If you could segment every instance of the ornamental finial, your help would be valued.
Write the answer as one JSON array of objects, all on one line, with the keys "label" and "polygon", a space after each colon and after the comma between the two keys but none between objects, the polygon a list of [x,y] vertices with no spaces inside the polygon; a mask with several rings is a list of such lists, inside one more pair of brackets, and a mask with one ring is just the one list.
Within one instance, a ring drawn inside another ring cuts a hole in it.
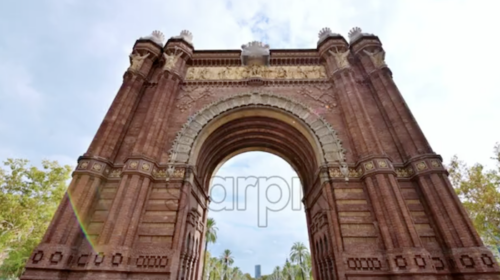
[{"label": "ornamental finial", "polygon": [[164,34],[161,31],[155,30],[149,35],[144,37],[139,38],[142,39],[150,40],[160,45],[163,45],[165,38]]}]

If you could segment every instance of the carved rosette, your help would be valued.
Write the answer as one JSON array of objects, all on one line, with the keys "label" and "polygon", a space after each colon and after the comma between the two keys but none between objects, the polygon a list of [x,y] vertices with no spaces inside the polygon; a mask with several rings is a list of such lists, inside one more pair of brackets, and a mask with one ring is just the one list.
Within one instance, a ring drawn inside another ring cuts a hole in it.
[{"label": "carved rosette", "polygon": [[80,173],[87,173],[87,172],[95,175],[108,176],[111,170],[110,166],[106,163],[93,159],[82,159],[78,164],[76,169],[75,172]]},{"label": "carved rosette", "polygon": [[[385,159],[372,159],[365,161],[361,162],[354,166],[348,167],[348,177],[352,179],[359,179],[364,176],[374,173],[383,172],[395,172],[392,164],[389,160]],[[333,167],[329,168],[329,177],[334,180],[337,179],[344,178],[341,168],[337,167]]]},{"label": "carved rosette", "polygon": [[133,172],[137,172],[141,174],[149,176],[153,176],[153,171],[154,171],[156,167],[154,163],[141,159],[129,159],[126,163],[124,168],[122,172],[130,173]]},{"label": "carved rosette", "polygon": [[395,167],[396,176],[401,179],[410,178],[416,175],[425,173],[430,172],[446,172],[445,168],[442,164],[441,160],[436,158],[427,158],[425,159],[415,160],[402,166]]},{"label": "carved rosette", "polygon": [[268,106],[282,109],[292,114],[300,119],[309,126],[318,139],[322,149],[324,159],[326,164],[338,165],[345,166],[345,151],[342,147],[341,142],[337,135],[337,133],[325,119],[318,115],[315,111],[299,102],[289,98],[266,92],[249,92],[223,98],[206,106],[190,117],[178,133],[170,150],[169,161],[169,168],[173,168],[174,164],[187,164],[190,158],[192,146],[196,138],[205,125],[217,116],[233,109],[245,106]]}]

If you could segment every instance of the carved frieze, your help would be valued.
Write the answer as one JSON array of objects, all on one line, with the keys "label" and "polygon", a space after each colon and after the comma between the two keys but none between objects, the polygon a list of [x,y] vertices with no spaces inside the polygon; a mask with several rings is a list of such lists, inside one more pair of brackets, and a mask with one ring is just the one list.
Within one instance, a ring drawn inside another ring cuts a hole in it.
[{"label": "carved frieze", "polygon": [[325,67],[316,65],[314,66],[306,65],[308,66],[273,66],[251,65],[252,66],[232,67],[192,67],[188,69],[186,76],[186,80],[237,80],[258,77],[266,79],[322,79],[326,78]]},{"label": "carved frieze", "polygon": [[[338,167],[333,167],[328,169],[328,171],[331,178],[338,179],[343,178],[345,177],[340,168]],[[348,171],[348,177],[351,178],[360,178],[362,175],[362,171],[361,169],[357,171],[357,170],[353,168],[349,168]]]}]

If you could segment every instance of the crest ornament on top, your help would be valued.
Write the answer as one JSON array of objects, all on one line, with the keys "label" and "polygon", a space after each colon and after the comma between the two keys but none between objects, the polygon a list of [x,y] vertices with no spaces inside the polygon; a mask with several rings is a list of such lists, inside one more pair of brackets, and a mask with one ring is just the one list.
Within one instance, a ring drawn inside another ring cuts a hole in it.
[{"label": "crest ornament on top", "polygon": [[268,44],[264,44],[258,41],[252,41],[247,44],[241,45],[242,49],[241,58],[243,65],[269,65],[270,52],[270,48]]},{"label": "crest ornament on top", "polygon": [[324,27],[319,31],[318,36],[319,37],[318,44],[319,44],[327,38],[331,36],[339,36],[341,35],[337,33],[333,33],[329,27]]},{"label": "crest ornament on top", "polygon": [[373,34],[365,33],[363,33],[361,28],[357,27],[353,27],[349,32],[348,35],[350,42],[351,43],[357,40],[363,36],[373,36]]},{"label": "crest ornament on top", "polygon": [[144,37],[139,38],[141,39],[145,39],[150,40],[160,45],[163,45],[165,40],[165,36],[164,35],[161,31],[155,30],[149,35]]},{"label": "crest ornament on top", "polygon": [[180,35],[172,37],[172,38],[181,39],[185,40],[185,41],[191,45],[193,44],[193,36],[191,32],[187,30],[182,30],[180,33]]}]

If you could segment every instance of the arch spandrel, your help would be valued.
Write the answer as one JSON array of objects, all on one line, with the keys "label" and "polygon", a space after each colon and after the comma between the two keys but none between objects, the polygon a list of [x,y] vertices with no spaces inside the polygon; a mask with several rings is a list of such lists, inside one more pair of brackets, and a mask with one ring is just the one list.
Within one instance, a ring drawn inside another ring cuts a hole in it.
[{"label": "arch spandrel", "polygon": [[[248,107],[266,107],[281,110],[290,114],[304,124],[311,133],[318,147],[317,151],[320,155],[318,162],[318,166],[327,165],[337,165],[346,166],[345,153],[337,133],[327,121],[316,113],[310,108],[290,98],[272,93],[266,92],[253,91],[222,98],[209,104],[190,117],[177,134],[169,155],[169,170],[173,170],[173,165],[180,164],[193,164],[193,147],[199,139],[200,134],[207,124],[223,114],[237,108]],[[209,133],[211,131],[204,131],[204,134]]]}]

